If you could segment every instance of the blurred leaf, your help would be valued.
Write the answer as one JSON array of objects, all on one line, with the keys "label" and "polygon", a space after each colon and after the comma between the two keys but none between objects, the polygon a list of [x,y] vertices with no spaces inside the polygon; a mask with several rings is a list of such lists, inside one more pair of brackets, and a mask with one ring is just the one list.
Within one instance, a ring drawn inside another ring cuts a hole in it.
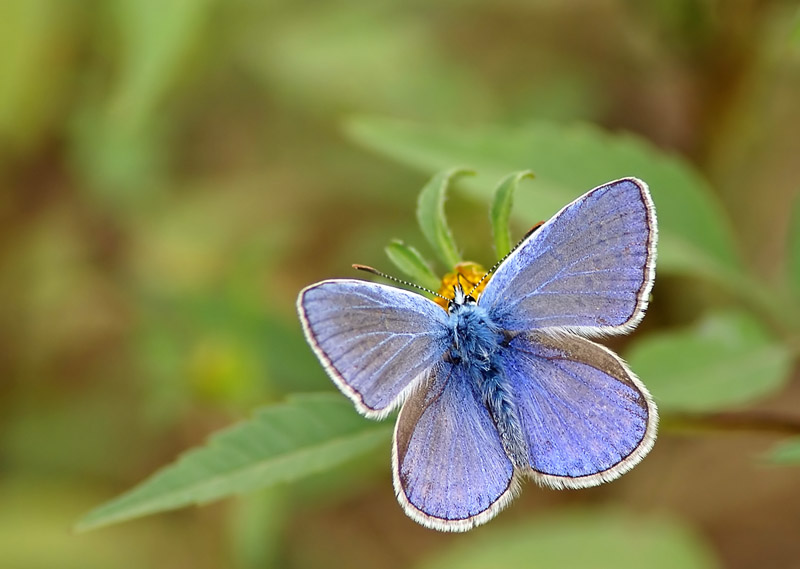
[{"label": "blurred leaf", "polygon": [[115,0],[110,4],[121,32],[122,50],[121,70],[113,104],[113,114],[124,121],[138,125],[152,114],[156,105],[178,75],[177,70],[195,46],[213,4],[212,0],[174,0],[164,3],[157,0]]},{"label": "blurred leaf", "polygon": [[[0,454],[5,462],[19,471],[57,473],[61,476],[84,480],[119,476],[146,455],[146,441],[142,432],[132,437],[130,415],[122,406],[130,404],[130,392],[120,387],[122,381],[114,385],[106,385],[92,392],[84,391],[79,399],[41,398],[42,385],[35,386],[27,399],[17,399],[12,412],[4,412],[4,425],[0,435]],[[58,444],[53,444],[53,433],[58,433]],[[139,444],[135,448],[128,448],[134,441]],[[96,427],[103,424],[102,430]]]},{"label": "blurred leaf", "polygon": [[154,513],[202,503],[296,479],[341,463],[387,441],[391,428],[359,417],[345,397],[322,394],[293,398],[285,403],[264,408],[251,419],[214,435],[206,446],[189,451],[174,463],[165,467],[133,489],[88,513],[77,525],[77,530],[86,530]]},{"label": "blurred leaf", "polygon": [[510,228],[510,218],[513,201],[513,196],[520,181],[524,178],[534,178],[533,172],[527,170],[510,174],[504,178],[496,188],[491,204],[490,215],[496,254],[499,260],[511,251],[512,243]]},{"label": "blurred leaf", "polygon": [[300,107],[303,113],[323,113],[327,116],[357,109],[419,117],[437,117],[486,116],[491,110],[495,90],[488,88],[475,66],[463,63],[463,59],[443,46],[440,29],[431,18],[420,17],[419,10],[400,9],[401,3],[325,2],[316,4],[313,11],[265,10],[266,14],[249,22],[249,29],[239,41],[242,61],[256,77],[262,77],[270,95],[280,98],[284,104]]},{"label": "blurred leaf", "polygon": [[417,250],[399,240],[393,240],[385,249],[387,255],[394,265],[414,282],[431,289],[436,290],[439,286],[440,280],[428,265]]},{"label": "blurred leaf", "polygon": [[291,511],[291,501],[284,489],[272,487],[259,491],[250,493],[245,497],[238,499],[231,511],[232,519],[228,526],[230,539],[237,569],[252,569],[278,566],[286,519]]},{"label": "blurred leaf", "polygon": [[745,404],[771,393],[783,386],[788,379],[791,363],[791,354],[787,348],[773,340],[756,319],[745,312],[731,312],[706,318],[692,328],[655,334],[643,338],[634,345],[627,355],[630,366],[645,383],[662,409],[667,410],[704,412],[714,411]]},{"label": "blurred leaf", "polygon": [[612,513],[604,514],[574,513],[521,524],[487,528],[468,540],[458,542],[443,553],[429,558],[419,565],[419,569],[482,569],[490,567],[532,567],[615,569],[671,569],[677,567],[684,569],[705,569],[719,566],[708,546],[686,527],[674,521],[644,518]]},{"label": "blurred leaf", "polygon": [[130,215],[137,210],[130,208],[147,202],[164,190],[164,179],[170,151],[168,133],[171,123],[166,121],[137,124],[121,124],[128,118],[112,117],[97,99],[89,99],[74,112],[71,128],[72,141],[69,148],[74,168],[79,171],[86,181],[80,188],[98,205],[111,206]]},{"label": "blurred leaf", "polygon": [[67,86],[73,72],[72,46],[68,34],[80,11],[58,0],[8,0],[0,4],[0,37],[3,43],[0,53],[0,139],[5,150],[10,146],[24,149],[42,137],[51,120],[56,119],[60,103],[69,98]]},{"label": "blurred leaf", "polygon": [[475,174],[471,170],[464,168],[454,168],[435,174],[421,192],[418,199],[417,212],[417,218],[422,232],[439,257],[449,269],[462,261],[446,219],[444,208],[447,189],[454,179],[461,176]]},{"label": "blurred leaf", "polygon": [[[4,507],[0,511],[0,566],[4,569],[122,569],[139,569],[143,567],[157,567],[164,554],[163,541],[164,529],[171,529],[171,539],[184,540],[190,537],[178,528],[137,528],[133,531],[111,533],[98,540],[78,539],[67,530],[76,512],[98,497],[84,484],[89,478],[69,482],[55,470],[38,476],[30,470],[13,476],[10,469],[5,469],[0,489],[0,499]],[[184,558],[190,566],[194,566],[190,560],[192,553]],[[154,554],[158,550],[161,557]]]},{"label": "blurred leaf", "polygon": [[780,464],[788,464],[786,465],[800,464],[800,437],[796,437],[787,440],[775,446],[770,452],[768,458],[771,461]]},{"label": "blurred leaf", "polygon": [[164,3],[153,0],[114,0],[105,4],[115,25],[102,28],[109,34],[108,41],[118,43],[118,69],[114,76],[116,80],[108,96],[103,87],[96,87],[80,104],[73,118],[72,129],[73,134],[72,157],[89,182],[83,190],[93,192],[92,197],[126,210],[147,200],[163,189],[163,181],[172,149],[169,138],[174,124],[159,113],[166,94],[181,76],[180,68],[198,46],[202,28],[208,18],[214,0],[175,0]]},{"label": "blurred leaf", "polygon": [[800,196],[795,201],[793,213],[790,223],[790,229],[788,253],[789,274],[790,282],[798,302],[800,302]]},{"label": "blurred leaf", "polygon": [[659,269],[699,274],[730,286],[740,279],[742,268],[734,247],[731,230],[724,214],[704,179],[682,160],[658,151],[645,141],[630,135],[610,134],[589,125],[564,126],[539,122],[520,127],[488,127],[469,129],[438,127],[375,117],[362,117],[347,123],[348,134],[362,145],[426,172],[437,171],[455,164],[468,164],[479,173],[463,185],[484,199],[488,199],[490,183],[512,171],[531,169],[536,172],[535,191],[517,195],[517,211],[529,224],[547,218],[580,194],[602,183],[632,175],[642,178],[650,185],[659,218]]},{"label": "blurred leaf", "polygon": [[795,46],[800,46],[800,8],[798,8],[795,13],[795,16],[793,24],[791,28],[791,32],[789,38],[790,44],[793,44]]},{"label": "blurred leaf", "polygon": [[332,384],[311,351],[303,335],[295,314],[291,314],[293,320],[287,320],[269,312],[266,318],[254,332],[252,337],[253,349],[258,349],[264,358],[269,377],[269,385],[284,393],[318,391],[332,388]]}]

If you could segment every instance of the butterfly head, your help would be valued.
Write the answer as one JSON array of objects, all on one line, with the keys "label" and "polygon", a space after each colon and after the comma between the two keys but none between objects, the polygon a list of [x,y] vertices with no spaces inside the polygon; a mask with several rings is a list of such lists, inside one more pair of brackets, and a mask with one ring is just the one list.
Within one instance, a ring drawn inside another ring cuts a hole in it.
[{"label": "butterfly head", "polygon": [[453,286],[453,299],[448,302],[448,312],[452,313],[462,306],[469,305],[476,305],[476,299],[472,296],[465,293],[464,289],[460,283],[458,283]]}]

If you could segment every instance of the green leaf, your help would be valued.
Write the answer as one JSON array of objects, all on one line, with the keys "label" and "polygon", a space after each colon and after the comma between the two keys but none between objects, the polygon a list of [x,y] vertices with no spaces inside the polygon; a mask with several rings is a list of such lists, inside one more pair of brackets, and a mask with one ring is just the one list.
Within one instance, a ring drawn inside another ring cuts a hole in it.
[{"label": "green leaf", "polygon": [[131,490],[91,511],[77,525],[77,530],[86,530],[189,505],[205,503],[231,495],[249,491],[296,479],[335,466],[386,442],[391,432],[391,427],[362,419],[344,397],[332,394],[296,396],[283,403],[267,407],[257,412],[253,418],[214,435],[207,445],[190,451]]},{"label": "green leaf", "polygon": [[728,221],[705,180],[684,161],[659,151],[643,140],[630,135],[611,134],[588,125],[565,126],[541,122],[518,127],[487,127],[471,129],[440,127],[380,118],[359,118],[347,124],[348,133],[357,142],[423,171],[434,172],[454,164],[468,163],[480,174],[464,183],[465,189],[488,200],[491,182],[513,171],[531,169],[536,172],[535,191],[517,195],[516,212],[530,224],[547,218],[582,193],[607,181],[633,175],[644,179],[651,188],[659,220],[659,269],[698,274],[728,285],[738,280],[743,271],[737,254]]},{"label": "green leaf", "polygon": [[792,357],[788,349],[771,338],[758,321],[745,312],[730,312],[709,317],[691,328],[650,335],[637,342],[627,354],[630,366],[648,387],[662,410],[698,412],[716,411],[745,404],[771,393],[783,386],[788,379]]},{"label": "green leaf", "polygon": [[513,196],[520,181],[525,178],[534,178],[534,173],[528,170],[510,174],[503,179],[497,187],[494,194],[490,210],[490,217],[493,233],[495,248],[498,259],[502,258],[512,249],[512,242],[509,222],[513,203]]},{"label": "green leaf", "polygon": [[455,178],[466,175],[474,175],[474,171],[464,168],[453,168],[435,174],[421,192],[418,199],[417,218],[422,232],[441,260],[449,269],[462,261],[446,219],[444,208],[447,189]]},{"label": "green leaf", "polygon": [[392,240],[389,245],[385,248],[385,252],[394,265],[414,282],[433,290],[437,290],[440,284],[440,280],[435,274],[417,250],[399,240]]},{"label": "green leaf", "polygon": [[635,517],[618,513],[590,513],[586,512],[546,517],[537,521],[479,530],[467,540],[457,541],[443,553],[429,558],[419,565],[419,569],[481,569],[489,567],[535,567],[612,569],[671,569],[677,567],[688,569],[708,569],[720,566],[706,544],[685,526],[670,520]]},{"label": "green leaf", "polygon": [[800,465],[800,437],[795,437],[782,442],[775,446],[769,453],[768,458],[770,461],[778,464],[795,465]]}]

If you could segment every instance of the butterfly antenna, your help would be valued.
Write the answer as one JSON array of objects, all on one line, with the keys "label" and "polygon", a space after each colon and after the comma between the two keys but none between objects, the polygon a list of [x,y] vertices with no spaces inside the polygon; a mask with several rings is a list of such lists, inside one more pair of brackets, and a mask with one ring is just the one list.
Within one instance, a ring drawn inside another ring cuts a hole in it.
[{"label": "butterfly antenna", "polygon": [[544,221],[540,221],[528,230],[525,234],[511,249],[511,250],[495,263],[473,287],[470,291],[469,295],[471,296],[473,292],[477,289],[488,276],[494,273],[501,264],[514,252],[534,233],[544,224]]},{"label": "butterfly antenna", "polygon": [[423,287],[412,282],[400,279],[382,272],[372,267],[359,264],[354,264],[351,266],[355,269],[370,273],[398,283],[403,285],[412,287],[417,289],[423,291],[450,302],[452,299],[446,297],[430,289]]}]

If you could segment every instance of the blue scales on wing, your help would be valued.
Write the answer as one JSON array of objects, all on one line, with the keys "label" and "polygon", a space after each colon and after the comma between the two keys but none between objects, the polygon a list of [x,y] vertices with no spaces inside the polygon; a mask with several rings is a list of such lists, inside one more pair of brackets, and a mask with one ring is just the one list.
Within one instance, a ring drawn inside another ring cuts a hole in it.
[{"label": "blue scales on wing", "polygon": [[444,530],[465,530],[492,516],[511,499],[514,488],[514,468],[503,447],[498,431],[481,399],[478,388],[463,366],[442,362],[434,368],[426,380],[416,389],[403,406],[395,431],[393,467],[396,493],[407,513],[422,524]]},{"label": "blue scales on wing", "polygon": [[562,328],[588,335],[626,332],[641,319],[649,297],[655,262],[656,224],[653,204],[644,183],[631,177],[598,187],[567,206],[528,238],[503,262],[487,285],[478,302],[487,309],[496,323],[506,330],[521,331],[544,328]]},{"label": "blue scales on wing", "polygon": [[417,379],[421,380],[435,363],[439,361],[447,348],[447,313],[431,301],[417,294],[384,285],[356,280],[329,280],[307,287],[299,296],[298,306],[305,331],[314,350],[324,364],[327,372],[345,394],[351,398],[362,413],[372,416],[379,416],[388,412],[400,403],[405,390],[410,389]]},{"label": "blue scales on wing", "polygon": [[563,333],[553,336],[543,331],[517,335],[510,343],[508,350],[502,355],[506,377],[512,388],[529,454],[530,476],[541,483],[556,488],[593,486],[616,478],[637,464],[653,445],[657,424],[657,411],[645,387],[618,357],[604,347],[574,335]]}]

